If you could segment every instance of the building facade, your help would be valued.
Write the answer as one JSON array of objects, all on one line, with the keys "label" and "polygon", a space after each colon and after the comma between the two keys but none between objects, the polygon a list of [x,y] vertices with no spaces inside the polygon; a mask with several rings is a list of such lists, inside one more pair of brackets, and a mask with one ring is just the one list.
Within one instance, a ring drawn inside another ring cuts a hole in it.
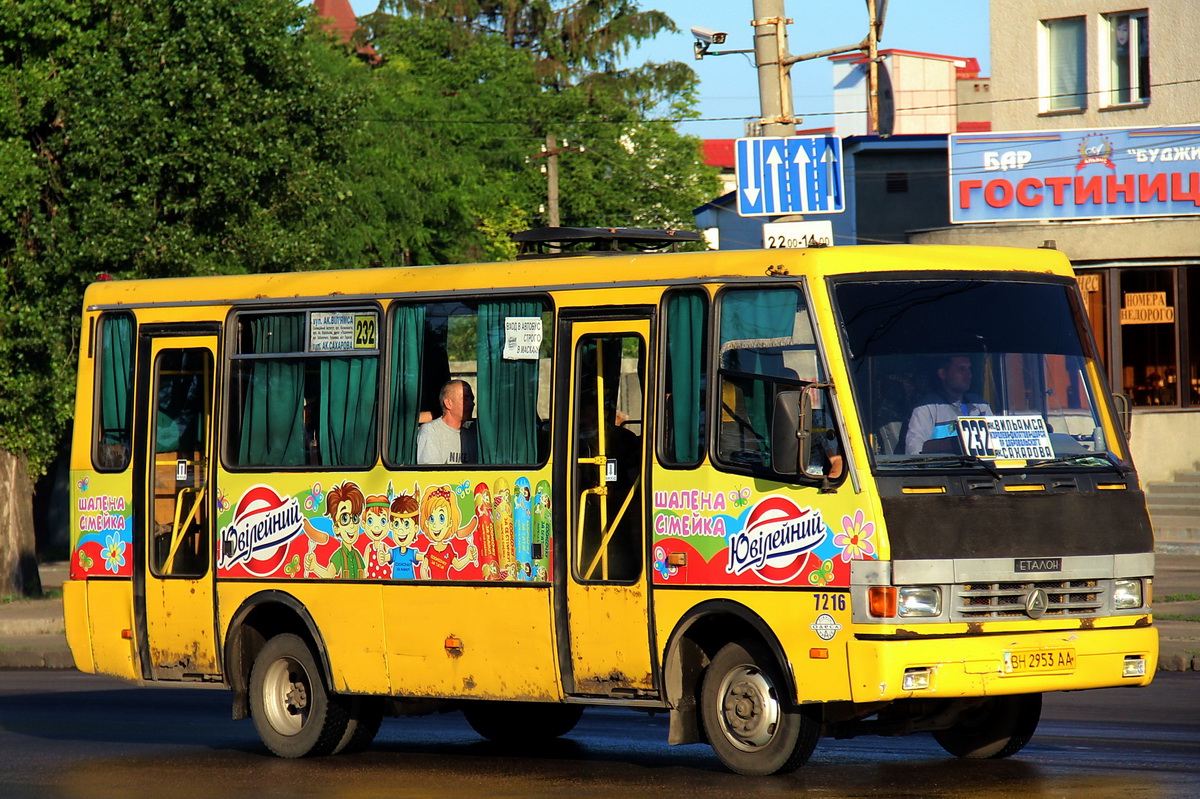
[{"label": "building facade", "polygon": [[[990,94],[990,78],[980,76],[980,65],[975,58],[893,49],[879,50],[879,57],[889,72],[895,109],[893,133],[899,135],[946,134],[967,130],[989,130],[992,104],[988,102]],[[868,135],[876,129],[869,113],[868,59],[859,52],[829,57],[833,70],[833,92],[837,134],[842,137]]]}]

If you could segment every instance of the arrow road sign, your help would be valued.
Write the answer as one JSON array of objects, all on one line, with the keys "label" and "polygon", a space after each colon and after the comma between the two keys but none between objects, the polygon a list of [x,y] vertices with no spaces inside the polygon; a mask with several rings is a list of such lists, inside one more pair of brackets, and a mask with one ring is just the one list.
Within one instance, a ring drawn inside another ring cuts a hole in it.
[{"label": "arrow road sign", "polygon": [[840,139],[833,136],[817,137],[748,138],[736,140],[736,157],[738,213],[742,216],[769,216],[806,213],[836,213],[845,211]]}]

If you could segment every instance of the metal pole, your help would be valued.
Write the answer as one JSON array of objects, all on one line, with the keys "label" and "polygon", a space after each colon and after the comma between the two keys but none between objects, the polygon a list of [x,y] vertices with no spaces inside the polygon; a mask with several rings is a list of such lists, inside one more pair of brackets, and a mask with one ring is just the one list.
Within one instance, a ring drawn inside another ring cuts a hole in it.
[{"label": "metal pole", "polygon": [[876,11],[876,0],[866,0],[869,18],[868,42],[869,76],[869,128],[879,134],[878,57],[878,29]]},{"label": "metal pole", "polygon": [[553,133],[546,135],[547,170],[548,186],[548,227],[560,227],[559,201],[558,160],[558,152],[556,137]]},{"label": "metal pole", "polygon": [[754,21],[755,57],[758,73],[761,115],[761,135],[770,137],[795,136],[795,120],[792,114],[792,95],[789,66],[785,64],[787,53],[786,19],[783,0],[753,0]]}]

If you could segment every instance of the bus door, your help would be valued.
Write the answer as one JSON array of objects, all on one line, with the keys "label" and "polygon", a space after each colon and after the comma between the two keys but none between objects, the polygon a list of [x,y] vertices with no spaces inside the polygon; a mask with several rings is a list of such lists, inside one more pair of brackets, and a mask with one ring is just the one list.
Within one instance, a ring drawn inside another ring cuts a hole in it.
[{"label": "bus door", "polygon": [[144,679],[177,680],[217,674],[212,573],[212,532],[214,504],[212,474],[214,400],[217,335],[196,335],[194,326],[177,334],[165,327],[143,334],[138,384],[141,440],[138,470],[143,512],[135,515],[135,613],[138,624],[138,647]]},{"label": "bus door", "polygon": [[569,695],[631,697],[654,692],[647,564],[647,542],[647,445],[651,424],[646,401],[652,395],[646,381],[651,319],[646,317],[599,321],[566,320],[559,342],[570,349],[570,378],[562,386],[559,407],[569,408],[570,420],[565,445],[565,494],[559,507],[566,509],[567,554],[565,615],[559,614],[568,631],[563,677]]}]

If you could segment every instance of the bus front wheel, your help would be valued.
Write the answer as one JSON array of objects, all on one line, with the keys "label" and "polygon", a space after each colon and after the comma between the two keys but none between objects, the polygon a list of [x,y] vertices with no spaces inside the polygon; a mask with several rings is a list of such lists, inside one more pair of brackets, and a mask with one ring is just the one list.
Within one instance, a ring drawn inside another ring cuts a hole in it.
[{"label": "bus front wheel", "polygon": [[807,715],[793,708],[781,693],[785,685],[774,658],[764,646],[753,640],[729,643],[718,652],[705,672],[702,689],[702,716],[710,744],[722,762],[734,772],[749,775],[770,775],[793,771],[807,761],[819,739],[819,724]]},{"label": "bus front wheel", "polygon": [[1040,719],[1042,695],[1036,694],[1002,696],[990,698],[980,705],[966,710],[950,728],[933,732],[934,739],[949,753],[957,757],[973,759],[1001,759],[1016,754],[1031,740]]},{"label": "bus front wheel", "polygon": [[304,640],[294,634],[280,634],[268,640],[255,659],[251,672],[250,695],[251,716],[261,739],[272,752],[281,757],[296,758],[329,754],[344,741],[350,719],[346,707],[338,698],[330,695],[311,651]]}]

